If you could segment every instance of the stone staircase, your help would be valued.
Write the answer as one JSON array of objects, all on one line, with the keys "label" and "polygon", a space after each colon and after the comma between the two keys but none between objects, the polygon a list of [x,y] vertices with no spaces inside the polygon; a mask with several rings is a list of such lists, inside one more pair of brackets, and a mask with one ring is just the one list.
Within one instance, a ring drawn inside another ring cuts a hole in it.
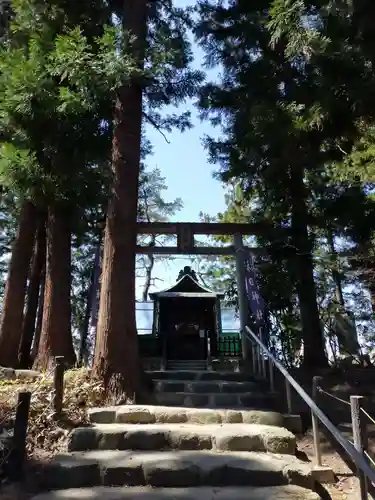
[{"label": "stone staircase", "polygon": [[155,385],[156,399],[159,404],[167,406],[202,408],[221,408],[242,409],[246,408],[275,409],[277,405],[276,394],[269,394],[267,385],[263,382],[249,380],[249,375],[242,373],[223,373],[212,371],[195,371],[190,370],[158,371],[152,372],[153,381]]},{"label": "stone staircase", "polygon": [[201,371],[207,369],[207,360],[167,360],[167,371]]},{"label": "stone staircase", "polygon": [[89,409],[90,426],[75,429],[70,436],[67,453],[55,456],[40,478],[40,487],[47,491],[36,496],[33,500],[249,500],[316,500],[321,497],[314,492],[315,482],[310,466],[295,458],[296,442],[294,435],[283,427],[284,416],[275,410],[275,396],[267,393],[265,384],[243,373],[223,373],[185,370],[179,371],[151,372],[160,406],[123,406]]}]

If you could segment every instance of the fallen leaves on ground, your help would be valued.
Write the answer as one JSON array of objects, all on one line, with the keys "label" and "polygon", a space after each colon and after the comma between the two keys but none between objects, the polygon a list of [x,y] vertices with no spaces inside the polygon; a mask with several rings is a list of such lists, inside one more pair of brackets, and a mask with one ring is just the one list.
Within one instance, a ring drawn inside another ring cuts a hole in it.
[{"label": "fallen leaves on ground", "polygon": [[32,393],[29,416],[29,423],[27,435],[27,455],[32,458],[42,450],[45,458],[65,449],[67,437],[72,428],[88,423],[87,409],[96,406],[103,406],[105,399],[105,391],[102,383],[92,378],[88,369],[74,369],[66,372],[64,378],[63,412],[60,416],[56,416],[53,409],[53,373],[45,374],[35,380],[0,380],[0,426],[6,429],[12,426],[15,416],[18,394],[22,391],[28,391]]}]

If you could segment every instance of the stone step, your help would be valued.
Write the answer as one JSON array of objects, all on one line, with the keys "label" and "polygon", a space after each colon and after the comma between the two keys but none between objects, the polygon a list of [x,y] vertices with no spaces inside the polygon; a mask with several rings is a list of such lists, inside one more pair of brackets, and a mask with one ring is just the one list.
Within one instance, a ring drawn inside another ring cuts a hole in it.
[{"label": "stone step", "polygon": [[153,380],[173,380],[196,381],[222,381],[253,382],[257,382],[266,388],[266,383],[262,380],[248,373],[240,372],[224,372],[214,371],[180,370],[162,370],[158,371],[146,371]]},{"label": "stone step", "polygon": [[44,467],[39,485],[43,489],[82,488],[92,486],[139,486],[168,487],[217,486],[272,486],[292,484],[313,489],[314,481],[310,467],[293,456],[287,455],[271,455],[266,453],[242,452],[219,453],[210,451],[180,451],[142,452],[111,450],[113,451],[91,451],[57,455]]},{"label": "stone step", "polygon": [[139,487],[104,487],[82,488],[53,491],[35,496],[30,500],[251,500],[319,500],[320,496],[312,491],[293,485],[269,487],[262,488],[252,487],[221,487],[165,488]]},{"label": "stone step", "polygon": [[206,366],[196,365],[181,365],[167,364],[167,370],[170,371],[203,371],[207,369],[207,367]]},{"label": "stone step", "polygon": [[205,360],[168,360],[167,363],[167,365],[186,366],[190,365],[199,366],[207,366],[207,361]]},{"label": "stone step", "polygon": [[180,369],[191,369],[193,370],[198,369],[203,370],[207,369],[207,361],[205,360],[168,360],[167,363],[167,367],[172,370],[175,369],[179,370]]},{"label": "stone step", "polygon": [[236,423],[260,424],[278,426],[283,426],[284,418],[280,413],[270,411],[248,410],[241,410],[241,411],[229,410],[199,409],[175,407],[151,406],[126,405],[113,407],[88,409],[89,420],[93,423],[100,423],[107,424],[116,423],[139,424],[172,423],[209,424],[215,423],[220,424],[225,423],[229,424]]},{"label": "stone step", "polygon": [[225,408],[230,409],[234,408],[275,409],[277,405],[277,401],[275,396],[270,394],[250,393],[235,394],[231,393],[226,394],[208,393],[195,394],[183,392],[171,393],[173,392],[160,392],[155,394],[156,401],[160,404],[166,406],[174,406],[197,408]]},{"label": "stone step", "polygon": [[201,364],[205,364],[207,363],[207,359],[169,359],[168,358],[167,363],[186,364],[191,363]]},{"label": "stone step", "polygon": [[295,454],[296,442],[295,436],[284,428],[280,427],[255,424],[212,424],[204,425],[182,424],[98,424],[91,427],[75,428],[69,436],[68,451],[109,450],[165,450],[169,449],[194,450],[241,451],[252,451],[288,454]]},{"label": "stone step", "polygon": [[202,381],[166,380],[160,380],[154,379],[155,389],[158,392],[174,392],[197,393],[235,393],[237,394],[256,391],[260,385],[255,382],[222,381]]}]

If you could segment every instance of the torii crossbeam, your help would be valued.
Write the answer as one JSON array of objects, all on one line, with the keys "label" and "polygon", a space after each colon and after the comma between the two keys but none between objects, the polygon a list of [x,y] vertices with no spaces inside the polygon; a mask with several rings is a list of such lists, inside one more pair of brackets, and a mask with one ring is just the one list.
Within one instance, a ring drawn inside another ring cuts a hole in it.
[{"label": "torii crossbeam", "polygon": [[[144,245],[137,245],[136,253],[143,254],[165,254],[216,255],[235,255],[235,250],[234,245],[223,247],[201,246],[195,246],[194,235],[233,235],[237,234],[246,235],[259,235],[271,231],[277,231],[273,227],[264,223],[242,224],[232,223],[176,222],[157,222],[151,223],[139,222],[137,225],[137,231],[139,235],[143,234],[152,235],[177,235],[177,247],[167,247]],[[255,253],[264,253],[264,250],[259,248],[250,249]]]}]

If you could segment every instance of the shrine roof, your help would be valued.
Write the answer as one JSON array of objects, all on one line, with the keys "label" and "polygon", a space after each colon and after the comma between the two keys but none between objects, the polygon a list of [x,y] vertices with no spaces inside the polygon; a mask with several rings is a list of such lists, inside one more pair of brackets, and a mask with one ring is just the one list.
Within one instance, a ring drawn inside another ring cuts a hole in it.
[{"label": "shrine roof", "polygon": [[195,298],[220,298],[224,297],[224,294],[215,292],[200,284],[197,279],[194,271],[189,267],[187,266],[180,272],[178,281],[171,287],[157,292],[150,293],[149,295],[152,300],[156,298],[178,297]]}]

